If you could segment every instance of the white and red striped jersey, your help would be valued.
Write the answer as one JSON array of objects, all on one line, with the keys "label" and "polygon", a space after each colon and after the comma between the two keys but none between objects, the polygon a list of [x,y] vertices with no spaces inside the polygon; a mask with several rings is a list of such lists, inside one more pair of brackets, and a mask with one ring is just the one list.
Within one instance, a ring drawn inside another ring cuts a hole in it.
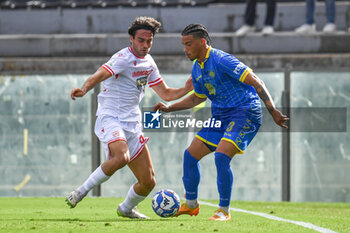
[{"label": "white and red striped jersey", "polygon": [[149,54],[142,58],[135,55],[130,47],[127,47],[114,54],[109,61],[102,66],[105,69],[111,74],[111,77],[102,82],[103,86],[101,91],[98,96],[98,100],[99,106],[96,115],[109,115],[117,118],[121,121],[132,122],[141,121],[141,112],[139,108],[139,104],[144,95],[146,84],[150,87],[152,87],[164,81],[163,80],[159,72],[158,68],[153,59]]}]

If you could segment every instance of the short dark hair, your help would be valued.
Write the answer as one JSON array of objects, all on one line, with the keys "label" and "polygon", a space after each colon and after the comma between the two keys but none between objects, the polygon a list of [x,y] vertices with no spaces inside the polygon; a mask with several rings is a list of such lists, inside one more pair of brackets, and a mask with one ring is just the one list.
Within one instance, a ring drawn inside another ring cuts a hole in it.
[{"label": "short dark hair", "polygon": [[200,24],[190,24],[184,28],[181,34],[183,36],[189,35],[193,35],[193,37],[198,38],[204,38],[209,46],[211,43],[211,39],[208,32],[206,27],[204,25]]},{"label": "short dark hair", "polygon": [[140,16],[141,17],[136,17],[128,29],[128,33],[134,37],[135,37],[135,35],[136,31],[142,29],[149,30],[152,32],[153,36],[158,32],[161,26],[161,23],[153,18],[152,17]]}]

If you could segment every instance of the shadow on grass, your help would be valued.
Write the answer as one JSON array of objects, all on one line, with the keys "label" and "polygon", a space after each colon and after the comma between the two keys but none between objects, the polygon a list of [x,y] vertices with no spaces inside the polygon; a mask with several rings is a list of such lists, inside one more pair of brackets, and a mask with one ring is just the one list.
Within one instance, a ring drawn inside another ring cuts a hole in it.
[{"label": "shadow on grass", "polygon": [[16,218],[18,219],[12,218],[14,219],[0,219],[0,223],[2,221],[8,222],[9,221],[21,221],[25,220],[31,222],[81,222],[127,222],[125,221],[132,222],[155,222],[160,221],[165,222],[177,220],[184,222],[189,221],[194,221],[190,219],[183,219],[169,218],[139,219],[119,218],[99,219],[92,220],[92,219],[69,218],[65,218],[59,219],[55,218],[45,219],[38,218],[22,219]]}]

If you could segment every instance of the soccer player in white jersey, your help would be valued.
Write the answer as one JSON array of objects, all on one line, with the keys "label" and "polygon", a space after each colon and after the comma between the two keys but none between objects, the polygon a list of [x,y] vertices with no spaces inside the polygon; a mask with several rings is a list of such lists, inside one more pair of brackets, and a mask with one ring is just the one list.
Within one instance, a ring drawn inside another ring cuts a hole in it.
[{"label": "soccer player in white jersey", "polygon": [[168,101],[180,98],[193,89],[191,77],[183,88],[170,88],[164,82],[154,61],[149,53],[155,33],[157,33],[161,25],[158,21],[149,17],[137,17],[132,23],[128,30],[130,37],[131,46],[123,49],[114,54],[110,60],[99,68],[95,73],[86,80],[82,87],[73,89],[71,93],[71,98],[82,97],[97,84],[102,82],[103,89],[98,96],[99,107],[96,114],[97,118],[95,126],[95,132],[104,147],[108,159],[93,172],[83,184],[67,196],[66,202],[72,209],[81,201],[92,188],[106,181],[119,169],[127,164],[137,179],[136,183],[131,186],[123,203],[118,206],[117,215],[130,218],[149,218],[136,210],[136,206],[150,193],[156,184],[153,167],[149,151],[146,145],[148,138],[143,137],[139,104],[143,97],[147,83],[163,100]]}]

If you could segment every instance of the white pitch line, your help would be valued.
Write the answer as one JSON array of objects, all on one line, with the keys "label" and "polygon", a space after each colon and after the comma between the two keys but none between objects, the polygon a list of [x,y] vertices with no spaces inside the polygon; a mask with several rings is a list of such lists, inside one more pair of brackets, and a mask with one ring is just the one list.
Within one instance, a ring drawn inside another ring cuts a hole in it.
[{"label": "white pitch line", "polygon": [[[307,228],[323,233],[336,233],[335,231],[325,228],[320,227],[310,223],[300,221],[296,221],[282,218],[267,214],[258,212],[250,211],[242,209],[234,208],[231,207],[230,210],[232,211],[239,212],[256,215],[259,216],[273,220],[285,222],[294,224]],[[219,207],[216,205],[211,203],[200,201],[199,204],[215,207]]]}]

